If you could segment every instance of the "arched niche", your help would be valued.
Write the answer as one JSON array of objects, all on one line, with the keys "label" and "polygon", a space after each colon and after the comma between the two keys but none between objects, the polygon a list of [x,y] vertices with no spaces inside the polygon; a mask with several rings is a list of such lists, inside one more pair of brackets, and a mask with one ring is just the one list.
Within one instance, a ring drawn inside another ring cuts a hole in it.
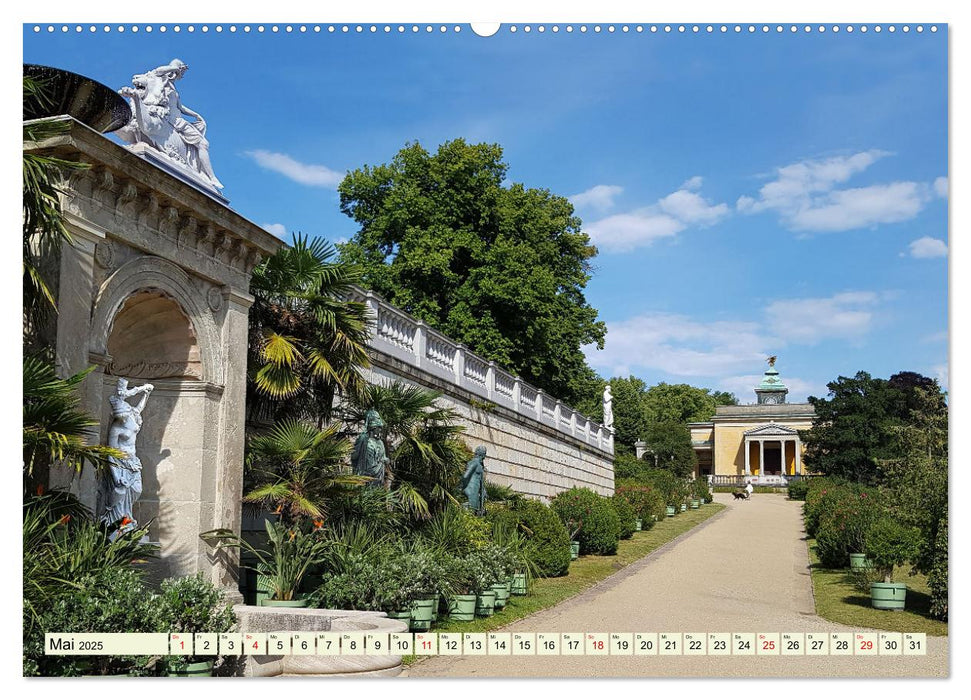
[{"label": "arched niche", "polygon": [[180,305],[168,294],[156,288],[136,291],[125,300],[114,318],[107,344],[107,350],[111,360],[105,369],[106,374],[135,379],[182,379],[201,380],[203,376],[202,358],[195,330],[191,321]]}]

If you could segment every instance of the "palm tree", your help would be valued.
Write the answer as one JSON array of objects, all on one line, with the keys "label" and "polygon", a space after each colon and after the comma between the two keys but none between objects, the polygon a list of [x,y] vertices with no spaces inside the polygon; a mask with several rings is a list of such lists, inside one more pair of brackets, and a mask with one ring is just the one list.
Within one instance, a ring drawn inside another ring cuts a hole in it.
[{"label": "palm tree", "polygon": [[[97,468],[106,465],[110,457],[120,458],[124,456],[119,450],[104,446],[87,444],[87,440],[96,437],[91,429],[98,423],[81,408],[77,388],[90,371],[89,369],[64,380],[57,376],[53,367],[44,361],[33,357],[24,357],[23,362],[23,467],[26,479],[31,479],[42,469],[54,463],[60,463],[80,471],[86,460]],[[29,490],[29,485],[25,483],[25,489]]]},{"label": "palm tree", "polygon": [[458,416],[454,410],[436,404],[442,394],[424,388],[396,382],[388,386],[364,385],[349,400],[344,409],[347,424],[362,424],[367,410],[376,409],[385,423],[385,446],[390,462],[390,473],[386,478],[402,507],[420,517],[427,517],[431,512],[440,510],[451,502],[458,503],[454,496],[469,451],[460,437],[465,428],[457,423]]},{"label": "palm tree", "polygon": [[243,500],[266,507],[280,516],[282,521],[291,524],[303,518],[323,521],[326,517],[328,501],[368,482],[367,478],[346,473],[344,466],[350,446],[348,440],[339,434],[338,425],[334,424],[322,430],[294,419],[288,419],[276,425],[266,433],[252,438],[249,442],[247,480],[253,484]]},{"label": "palm tree", "polygon": [[[23,156],[23,292],[25,339],[30,339],[37,329],[56,308],[54,294],[41,271],[41,259],[55,255],[63,242],[71,243],[72,239],[65,225],[59,199],[62,180],[73,171],[87,167],[81,163],[24,151]],[[23,123],[23,143],[37,143],[66,132],[69,127],[67,122],[42,119]],[[23,76],[23,99],[25,103],[32,101],[44,104],[49,102],[41,82]]]},{"label": "palm tree", "polygon": [[331,415],[336,392],[353,392],[362,384],[360,369],[369,365],[367,346],[369,340],[368,309],[363,303],[347,301],[353,285],[362,279],[357,266],[334,259],[337,250],[323,239],[308,240],[306,236],[295,234],[292,246],[282,248],[255,269],[251,282],[251,291],[255,298],[250,314],[249,367],[253,369],[248,402],[251,422],[261,422],[288,417],[301,417],[323,427]]}]

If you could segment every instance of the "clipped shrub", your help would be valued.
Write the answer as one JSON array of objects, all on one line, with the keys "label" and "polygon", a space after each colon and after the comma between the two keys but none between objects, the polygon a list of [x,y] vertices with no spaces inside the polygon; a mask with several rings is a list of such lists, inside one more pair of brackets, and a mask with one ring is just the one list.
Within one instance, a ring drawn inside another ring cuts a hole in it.
[{"label": "clipped shrub", "polygon": [[563,523],[550,507],[536,500],[525,498],[517,502],[509,508],[492,508],[488,511],[487,518],[492,523],[501,523],[503,527],[520,532],[526,536],[528,547],[527,555],[535,567],[536,575],[542,577],[556,577],[566,575],[570,564],[570,542],[569,535]]},{"label": "clipped shrub", "polygon": [[791,500],[801,501],[805,501],[809,488],[809,484],[807,480],[803,479],[799,479],[788,484],[787,491],[788,498]]},{"label": "clipped shrub", "polygon": [[916,527],[906,526],[890,516],[885,515],[875,519],[867,530],[863,551],[884,582],[891,583],[895,568],[913,560],[918,554],[920,543],[920,531]]},{"label": "clipped shrub", "polygon": [[702,503],[708,503],[712,501],[713,497],[706,477],[702,476],[693,480],[690,485],[690,492],[692,497],[699,500]]},{"label": "clipped shrub", "polygon": [[615,493],[610,499],[610,504],[614,509],[618,517],[620,525],[619,539],[630,539],[636,530],[636,522],[639,517],[637,513],[627,500]]},{"label": "clipped shrub", "polygon": [[656,520],[664,519],[666,505],[664,496],[651,484],[629,479],[623,479],[616,482],[615,496],[625,499],[634,509],[638,517],[642,519],[642,529],[648,529],[654,526]]},{"label": "clipped shrub", "polygon": [[551,502],[551,507],[568,529],[579,529],[576,537],[580,544],[580,554],[590,554],[611,555],[616,553],[621,526],[620,520],[609,499],[601,496],[586,488],[574,488],[557,495]]},{"label": "clipped shrub", "polygon": [[847,487],[839,487],[832,495],[828,494],[821,510],[816,528],[816,538],[817,554],[823,567],[835,569],[848,567],[849,553],[865,553],[867,535],[876,519],[882,514],[876,495],[872,490]]}]

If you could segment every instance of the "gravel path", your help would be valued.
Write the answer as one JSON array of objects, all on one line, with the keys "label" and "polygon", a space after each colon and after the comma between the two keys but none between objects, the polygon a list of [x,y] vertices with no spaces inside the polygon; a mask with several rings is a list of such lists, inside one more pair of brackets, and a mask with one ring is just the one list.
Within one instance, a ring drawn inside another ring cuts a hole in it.
[{"label": "gravel path", "polygon": [[[716,499],[728,508],[682,538],[613,576],[592,589],[554,607],[504,627],[501,631],[560,632],[823,632],[859,631],[815,616],[807,550],[802,529],[800,504],[786,500],[783,495],[755,494],[749,502],[735,502],[729,494],[716,494]],[[928,656],[605,656],[549,656],[433,657],[412,666],[406,673],[411,677],[817,677],[853,676],[946,677],[948,673],[948,639],[928,636]]]}]

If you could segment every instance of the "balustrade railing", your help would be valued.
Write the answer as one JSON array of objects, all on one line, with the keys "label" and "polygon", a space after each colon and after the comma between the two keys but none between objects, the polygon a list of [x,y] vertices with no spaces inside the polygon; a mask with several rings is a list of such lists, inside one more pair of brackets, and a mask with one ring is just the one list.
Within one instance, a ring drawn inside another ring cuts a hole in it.
[{"label": "balustrade railing", "polygon": [[568,406],[468,350],[465,346],[429,329],[426,324],[388,303],[372,292],[354,286],[348,295],[349,299],[365,303],[371,311],[373,325],[370,344],[373,348],[449,381],[477,396],[511,409],[520,414],[613,454],[613,434],[601,425],[578,413]]}]

